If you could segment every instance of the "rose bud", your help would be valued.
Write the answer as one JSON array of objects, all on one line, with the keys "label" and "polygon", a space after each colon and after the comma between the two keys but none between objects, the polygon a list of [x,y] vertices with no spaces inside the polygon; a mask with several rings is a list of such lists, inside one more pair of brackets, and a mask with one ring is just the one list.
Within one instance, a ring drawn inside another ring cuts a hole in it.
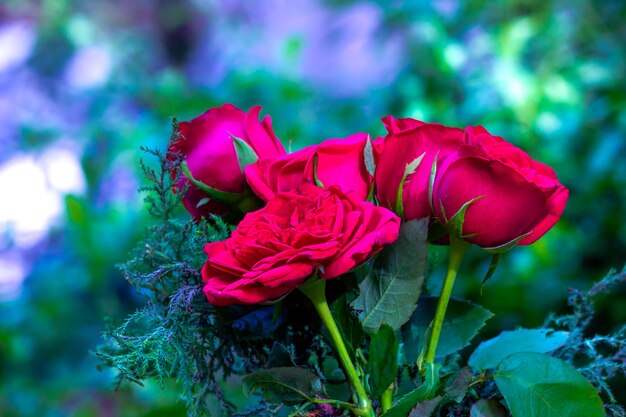
[{"label": "rose bud", "polygon": [[196,220],[214,214],[218,215],[235,214],[247,211],[251,208],[246,206],[252,204],[253,208],[258,208],[254,204],[255,197],[248,190],[244,176],[245,166],[264,156],[277,156],[285,153],[283,146],[273,132],[270,116],[266,116],[259,122],[260,106],[255,106],[247,114],[229,103],[213,108],[188,122],[178,123],[178,137],[171,145],[168,151],[171,159],[177,156],[182,159],[181,168],[182,173],[174,187],[175,193],[187,189],[182,200],[184,206]]},{"label": "rose bud", "polygon": [[336,186],[321,188],[311,184],[303,184],[293,191],[280,192],[261,209],[247,214],[228,239],[224,241],[208,243],[204,248],[208,258],[201,271],[204,284],[204,291],[210,303],[219,306],[238,304],[253,304],[275,301],[301,286],[314,274],[324,279],[335,278],[363,264],[386,245],[394,242],[398,237],[400,220],[393,212],[368,202],[359,201],[354,195],[344,193]]},{"label": "rose bud", "polygon": [[429,179],[433,162],[436,156],[440,159],[463,144],[463,130],[444,126],[439,124],[427,123],[408,118],[396,119],[390,115],[382,119],[388,133],[384,140],[376,168],[375,179],[377,199],[382,206],[393,210],[406,220],[418,219],[433,216],[428,197]]},{"label": "rose bud", "polygon": [[310,146],[290,154],[278,156],[262,156],[257,163],[249,165],[246,169],[246,178],[253,191],[261,198],[266,201],[272,199],[276,193],[295,190],[302,182],[314,182],[325,187],[336,186],[342,189],[344,193],[353,193],[356,199],[363,201],[367,200],[372,189],[373,177],[373,166],[377,148],[381,141],[377,140],[373,144],[366,133],[358,133],[343,139],[329,139],[317,145]]},{"label": "rose bud", "polygon": [[482,127],[468,127],[465,131],[464,145],[443,157],[436,168],[432,190],[432,205],[437,218],[456,237],[495,252],[503,251],[515,245],[525,245],[533,243],[542,236],[559,220],[568,199],[568,190],[560,184],[553,169],[541,163],[534,161],[524,152],[499,137],[492,135]]}]

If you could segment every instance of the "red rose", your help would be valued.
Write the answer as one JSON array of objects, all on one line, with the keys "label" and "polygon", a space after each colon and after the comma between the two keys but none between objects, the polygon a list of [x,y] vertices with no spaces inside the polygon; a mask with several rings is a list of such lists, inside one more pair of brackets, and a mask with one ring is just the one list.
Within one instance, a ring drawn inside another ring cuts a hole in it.
[{"label": "red rose", "polygon": [[352,195],[343,193],[338,187],[321,188],[310,184],[304,184],[295,191],[278,193],[264,208],[247,214],[228,240],[206,244],[205,248],[208,258],[202,269],[205,295],[212,304],[220,306],[235,304],[252,304],[275,300],[300,286],[316,271],[321,278],[329,279],[337,277],[364,263],[387,244],[396,240],[399,231],[400,219],[390,211],[366,202],[359,201]]},{"label": "red rose", "polygon": [[368,197],[373,180],[366,167],[364,153],[368,135],[364,133],[360,133],[349,136],[345,139],[329,139],[318,145],[311,146],[290,154],[273,157],[263,157],[255,164],[249,165],[246,169],[246,178],[253,191],[266,202],[279,192],[295,190],[302,182],[314,182],[314,175],[315,155],[317,155],[317,164],[316,171],[318,179],[325,187],[337,185],[346,193],[353,193],[358,200],[365,201]]},{"label": "red rose", "polygon": [[510,243],[524,245],[533,243],[547,232],[559,219],[565,207],[568,197],[568,189],[559,183],[553,169],[530,158],[526,153],[510,144],[503,139],[492,135],[482,127],[468,127],[465,132],[465,144],[442,159],[436,173],[432,194],[434,211],[439,221],[444,224],[466,203],[476,198],[467,208],[461,233],[467,241],[485,248],[494,248]]},{"label": "red rose", "polygon": [[402,200],[405,220],[417,219],[431,216],[432,212],[428,197],[429,179],[434,158],[437,156],[438,160],[456,149],[463,144],[463,130],[456,128],[451,128],[438,124],[426,123],[409,118],[396,119],[390,115],[382,119],[389,134],[384,139],[382,150],[376,167],[375,180],[378,201],[383,206],[394,210],[399,186],[403,178],[406,166],[422,155],[423,157],[415,172],[407,176],[403,187]]},{"label": "red rose", "polygon": [[[273,132],[271,124],[271,119],[268,115],[259,123],[260,106],[253,107],[247,114],[229,103],[216,108],[212,108],[189,122],[181,122],[178,126],[179,138],[170,146],[169,153],[180,154],[184,159],[194,180],[201,182],[219,191],[230,193],[243,194],[246,184],[231,135],[242,140],[251,147],[258,157],[281,155],[285,153],[284,148]],[[195,219],[212,214],[223,214],[231,210],[229,205],[212,198],[191,182],[185,175],[181,175],[180,179],[176,185],[178,191],[189,185],[182,203]]]}]

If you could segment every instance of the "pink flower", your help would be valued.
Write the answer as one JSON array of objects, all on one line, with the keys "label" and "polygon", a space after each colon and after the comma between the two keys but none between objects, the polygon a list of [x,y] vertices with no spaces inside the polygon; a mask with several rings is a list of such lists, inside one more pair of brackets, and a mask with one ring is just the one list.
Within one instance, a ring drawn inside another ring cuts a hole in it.
[{"label": "pink flower", "polygon": [[565,207],[569,192],[558,180],[553,169],[541,163],[534,161],[524,152],[499,137],[491,135],[484,127],[469,127],[465,130],[464,144],[442,158],[435,177],[432,203],[437,219],[445,226],[452,216],[466,203],[477,198],[467,207],[462,232],[465,240],[485,248],[493,248],[512,243],[523,245],[531,244],[545,234],[559,219]]},{"label": "pink flower", "polygon": [[[368,197],[373,180],[372,176],[368,173],[364,156],[364,152],[368,136],[362,133],[349,136],[345,139],[329,139],[318,145],[310,146],[294,153],[278,156],[261,157],[256,164],[249,165],[246,169],[246,178],[253,191],[265,201],[272,199],[276,193],[294,190],[303,182],[314,183],[314,170],[318,179],[325,187],[337,185],[346,193],[353,193],[358,200],[365,201]],[[315,168],[315,159],[318,163]]]},{"label": "pink flower", "polygon": [[[249,112],[245,113],[231,104],[225,104],[219,107],[212,108],[188,122],[181,122],[178,126],[180,138],[171,145],[169,150],[170,154],[180,154],[185,161],[194,179],[220,191],[241,194],[245,191],[246,184],[243,172],[238,160],[232,136],[239,138],[249,145],[257,156],[277,156],[285,153],[283,146],[272,130],[271,119],[268,115],[259,123],[260,106],[253,107]],[[188,186],[183,202],[185,207],[195,219],[212,214],[225,214],[231,210],[230,206],[211,198],[182,174],[175,188],[179,191]]]},{"label": "pink flower", "polygon": [[423,155],[422,159],[415,172],[407,176],[403,189],[402,200],[405,220],[416,219],[433,216],[428,198],[429,179],[433,162],[436,156],[439,160],[463,144],[463,130],[456,128],[452,128],[437,124],[427,123],[408,118],[402,119],[396,119],[390,115],[382,119],[388,132],[384,140],[375,175],[375,180],[378,200],[381,205],[390,209],[394,210],[398,190],[403,178],[406,166]]},{"label": "pink flower", "polygon": [[228,240],[206,244],[205,250],[208,258],[202,270],[205,294],[212,304],[220,306],[235,304],[254,304],[278,299],[300,286],[315,273],[325,279],[335,278],[362,264],[383,248],[397,239],[401,220],[389,210],[359,200],[336,187],[322,188],[305,183],[294,191],[280,192],[262,209],[247,214]]}]

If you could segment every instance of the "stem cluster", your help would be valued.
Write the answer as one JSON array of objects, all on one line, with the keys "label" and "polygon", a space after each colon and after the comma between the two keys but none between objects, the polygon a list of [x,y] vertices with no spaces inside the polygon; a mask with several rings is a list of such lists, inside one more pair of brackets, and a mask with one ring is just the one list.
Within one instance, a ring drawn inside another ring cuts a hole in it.
[{"label": "stem cluster", "polygon": [[[305,285],[300,290],[311,300],[320,318],[328,330],[333,344],[337,352],[341,364],[346,374],[353,396],[354,404],[348,404],[338,401],[334,404],[348,409],[357,416],[376,417],[372,402],[352,361],[340,332],[329,308],[325,293],[325,281],[315,276]],[[449,262],[441,293],[434,318],[430,329],[424,354],[419,358],[418,367],[423,370],[428,365],[434,364],[437,346],[441,332],[445,315],[452,290],[467,244],[460,240],[451,237]],[[381,409],[383,413],[392,408],[393,383],[380,397]]]}]

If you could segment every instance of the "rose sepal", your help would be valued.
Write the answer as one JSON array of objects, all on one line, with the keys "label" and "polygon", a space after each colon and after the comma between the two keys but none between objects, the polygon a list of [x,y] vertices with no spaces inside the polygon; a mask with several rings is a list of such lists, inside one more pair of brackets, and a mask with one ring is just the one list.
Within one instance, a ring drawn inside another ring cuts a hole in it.
[{"label": "rose sepal", "polygon": [[472,233],[464,235],[463,232],[463,226],[465,219],[465,215],[470,204],[486,196],[479,196],[470,200],[463,204],[455,214],[449,219],[447,218],[443,204],[440,201],[440,208],[442,215],[444,219],[444,226],[448,231],[452,237],[462,240],[476,236],[476,233]]},{"label": "rose sepal", "polygon": [[416,172],[417,169],[421,163],[427,152],[425,152],[419,156],[408,164],[406,164],[405,169],[396,194],[396,198],[394,206],[394,211],[400,218],[404,220],[404,216],[403,195],[404,185],[406,181],[408,176]]},{"label": "rose sepal", "polygon": [[[365,166],[368,173],[373,179],[375,175],[376,164],[371,136],[368,135],[364,149],[363,155],[364,159]],[[373,180],[370,186],[368,194],[366,201],[370,202],[374,202],[375,183]]]},{"label": "rose sepal", "polygon": [[522,240],[528,236],[532,234],[532,231],[524,234],[510,241],[498,246],[482,248],[492,254],[500,254],[508,251],[518,244]]},{"label": "rose sepal", "polygon": [[[194,178],[188,166],[186,161],[183,161],[180,166],[183,174],[190,182],[202,191],[211,199],[217,202],[233,206],[239,204],[244,197],[244,194],[227,192],[218,190]],[[202,203],[202,199],[201,201],[198,203]]]},{"label": "rose sepal", "polygon": [[242,139],[235,136],[229,133],[231,138],[233,141],[237,157],[237,158],[242,174],[245,170],[246,166],[256,163],[258,160],[258,155],[251,146]]}]

